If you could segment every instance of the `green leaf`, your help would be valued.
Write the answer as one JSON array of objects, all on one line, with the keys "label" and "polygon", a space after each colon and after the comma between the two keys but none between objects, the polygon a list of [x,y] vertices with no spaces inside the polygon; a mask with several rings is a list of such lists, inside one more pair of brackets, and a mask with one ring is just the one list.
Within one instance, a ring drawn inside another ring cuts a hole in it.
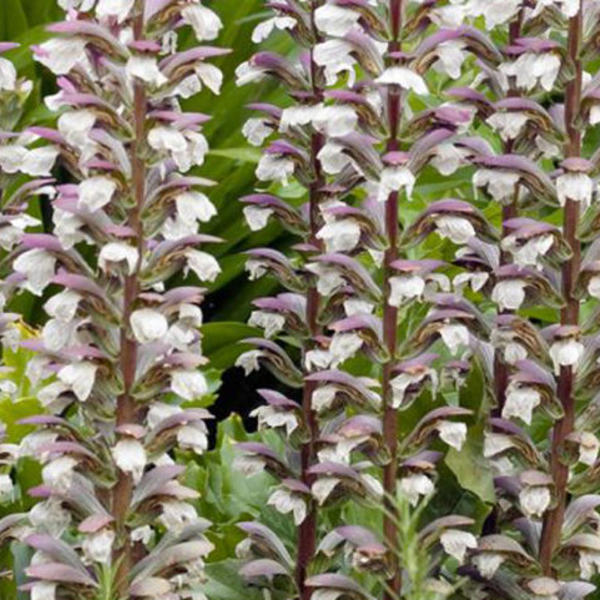
[{"label": "green leaf", "polygon": [[446,464],[456,477],[461,487],[474,493],[484,502],[491,503],[495,502],[495,493],[492,468],[488,460],[483,457],[483,425],[469,428],[469,433],[461,451],[451,448],[444,459]]}]

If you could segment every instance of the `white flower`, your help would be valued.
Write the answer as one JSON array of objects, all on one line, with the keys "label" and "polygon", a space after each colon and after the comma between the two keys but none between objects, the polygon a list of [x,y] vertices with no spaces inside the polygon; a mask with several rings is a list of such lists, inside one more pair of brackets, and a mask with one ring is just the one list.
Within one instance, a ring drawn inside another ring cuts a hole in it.
[{"label": "white flower", "polygon": [[519,309],[525,300],[527,283],[519,279],[507,279],[497,282],[493,289],[491,297],[492,301],[496,302],[501,310],[515,310]]},{"label": "white flower", "polygon": [[554,365],[554,370],[556,375],[560,375],[560,366],[571,367],[575,371],[576,371],[586,348],[579,342],[572,339],[568,339],[566,340],[560,340],[555,342],[551,345],[549,353]]},{"label": "white flower", "polygon": [[499,68],[501,73],[506,75],[515,77],[517,87],[530,91],[534,89],[538,83],[547,93],[552,90],[561,65],[561,60],[559,56],[553,53],[546,53],[538,54],[527,52],[518,57],[514,62],[501,64]]},{"label": "white flower", "polygon": [[59,154],[59,150],[53,146],[43,146],[27,151],[21,164],[20,169],[23,173],[36,177],[49,176],[56,159]]},{"label": "white flower", "polygon": [[40,45],[35,52],[35,59],[48,68],[56,75],[64,75],[70,72],[77,63],[87,63],[87,58],[85,52],[86,40],[76,37],[54,37]]},{"label": "white flower", "polygon": [[452,283],[453,288],[458,292],[461,293],[466,285],[470,285],[471,289],[476,292],[482,289],[482,288],[489,279],[489,274],[484,271],[480,272],[470,272],[460,273],[453,278]]},{"label": "white flower", "polygon": [[82,544],[82,549],[85,556],[89,561],[107,565],[111,562],[115,533],[112,529],[104,528],[99,531],[90,534],[86,536]]},{"label": "white flower", "polygon": [[328,174],[338,174],[347,166],[353,164],[352,160],[343,152],[342,146],[332,141],[328,141],[321,149],[318,153],[317,156],[321,164],[323,171]]},{"label": "white flower", "polygon": [[161,339],[165,336],[168,330],[168,322],[164,315],[157,311],[147,308],[139,309],[133,312],[130,317],[130,322],[135,339],[142,344],[152,343]]},{"label": "white flower", "polygon": [[520,246],[517,244],[515,236],[509,235],[502,240],[502,248],[511,252],[515,263],[520,266],[531,266],[540,267],[540,258],[546,255],[554,243],[554,237],[550,234],[544,234],[542,235],[533,237],[524,244]]},{"label": "white flower", "polygon": [[82,230],[84,223],[77,215],[57,208],[55,208],[53,215],[54,226],[54,233],[58,238],[62,246],[66,249],[70,249],[76,244],[81,241],[90,239]]},{"label": "white flower", "polygon": [[33,248],[19,255],[13,263],[13,267],[16,272],[22,274],[26,277],[26,281],[20,285],[35,295],[41,296],[44,290],[50,283],[54,275],[56,260],[54,256],[45,250],[40,248]]},{"label": "white flower", "polygon": [[37,529],[47,532],[54,537],[60,537],[71,521],[71,516],[70,512],[62,508],[62,500],[54,495],[47,500],[38,503],[28,512],[28,518],[32,525]]},{"label": "white flower", "polygon": [[116,17],[119,24],[126,20],[129,16],[135,0],[98,0],[98,3],[96,7],[96,14],[99,18],[110,17]]},{"label": "white flower", "polygon": [[507,388],[506,393],[506,400],[502,410],[502,417],[506,419],[513,417],[519,418],[529,425],[531,424],[533,409],[540,405],[541,401],[541,395],[536,389],[528,387],[521,387],[511,382]]},{"label": "white flower", "polygon": [[455,355],[460,347],[469,345],[470,337],[469,332],[466,326],[459,324],[447,323],[449,324],[444,324],[440,330],[440,335],[444,343],[451,353],[453,355]]},{"label": "white flower", "polygon": [[328,252],[348,252],[354,249],[357,245],[361,236],[361,229],[357,222],[353,219],[340,219],[328,222],[317,232],[316,237],[324,241],[326,248]]},{"label": "white flower", "polygon": [[415,177],[408,167],[387,167],[382,170],[377,192],[377,202],[385,202],[391,193],[400,191],[406,189],[407,199],[411,198],[415,182]]},{"label": "white flower", "polygon": [[58,373],[58,379],[70,387],[77,398],[82,402],[86,400],[90,395],[94,385],[97,368],[93,363],[83,361],[68,365],[61,368]]},{"label": "white flower", "polygon": [[191,401],[208,394],[208,386],[204,375],[198,371],[180,370],[175,370],[171,372],[171,387],[172,391],[183,399]]},{"label": "white flower", "polygon": [[141,479],[147,462],[147,456],[143,444],[137,440],[132,438],[125,438],[118,441],[111,452],[117,466],[120,470],[126,473],[131,474],[134,484],[138,484]]},{"label": "white flower", "polygon": [[120,263],[124,263],[127,267],[127,274],[132,275],[135,271],[137,264],[139,255],[136,248],[124,242],[111,242],[103,246],[99,254],[98,262],[99,266],[104,272],[109,272],[115,266]]},{"label": "white flower", "polygon": [[477,540],[473,534],[457,529],[446,529],[440,537],[440,542],[445,552],[456,559],[461,564],[463,563],[467,549],[477,549]]},{"label": "white flower", "polygon": [[295,494],[285,488],[277,488],[270,496],[267,502],[268,505],[274,506],[277,511],[283,514],[293,513],[295,526],[298,526],[305,520],[307,510],[305,502],[299,494]]},{"label": "white flower", "polygon": [[354,109],[349,106],[341,106],[333,105],[329,106],[317,105],[313,114],[312,122],[315,128],[328,136],[342,137],[354,131],[358,122],[358,117]]},{"label": "white flower", "polygon": [[331,365],[335,368],[347,360],[355,355],[358,350],[362,347],[363,341],[361,337],[357,334],[352,332],[344,333],[335,334],[332,339],[329,351],[333,359]]},{"label": "white flower", "polygon": [[281,30],[281,31],[294,29],[296,27],[297,23],[296,19],[288,16],[277,16],[268,19],[258,24],[253,31],[251,39],[255,43],[260,43],[267,39],[275,29]]},{"label": "white flower", "polygon": [[556,181],[556,189],[558,198],[561,205],[563,207],[568,199],[581,203],[584,211],[591,202],[593,194],[593,181],[586,173],[580,173],[566,172],[558,177]]},{"label": "white flower", "polygon": [[185,152],[187,149],[187,142],[185,136],[181,131],[173,127],[160,125],[152,128],[148,135],[148,144],[155,150],[161,152],[174,153]]},{"label": "white flower", "polygon": [[9,221],[0,228],[0,246],[4,249],[10,251],[20,242],[23,233],[28,227],[40,225],[39,220],[26,214],[23,215],[17,215],[8,217]]},{"label": "white flower", "polygon": [[487,579],[491,579],[501,565],[505,560],[505,556],[499,553],[487,552],[483,552],[473,557],[473,562],[477,568],[482,577]]},{"label": "white flower", "polygon": [[92,212],[100,209],[107,205],[111,200],[117,188],[116,182],[112,179],[102,176],[95,176],[81,182],[78,186],[78,205]]},{"label": "white flower", "polygon": [[472,181],[475,187],[487,187],[488,192],[493,199],[501,203],[508,203],[514,201],[516,187],[520,178],[519,174],[513,172],[501,171],[497,171],[490,169],[479,169],[474,173]]},{"label": "white flower", "polygon": [[57,352],[63,348],[76,343],[77,339],[77,331],[78,323],[74,322],[65,323],[55,319],[50,319],[45,324],[42,330],[42,339],[46,348],[50,351]]},{"label": "white flower", "polygon": [[17,73],[15,68],[11,61],[0,57],[0,90],[14,91],[16,86]]},{"label": "white flower", "polygon": [[329,351],[317,348],[317,349],[310,350],[305,354],[304,363],[307,370],[312,371],[314,366],[317,369],[325,369],[329,367],[333,359],[332,355]]},{"label": "white flower", "polygon": [[183,449],[190,449],[199,455],[203,454],[208,448],[208,440],[206,426],[202,421],[197,421],[195,423],[181,427],[178,432],[177,439],[179,446]]},{"label": "white flower", "polygon": [[137,55],[131,55],[126,64],[126,74],[132,79],[136,78],[155,87],[159,87],[165,84],[168,80],[162,73],[159,68],[156,58],[151,56]]},{"label": "white flower", "polygon": [[359,298],[350,298],[344,301],[344,309],[346,316],[352,316],[358,314],[372,314],[374,309],[374,305],[372,303]]},{"label": "white flower", "polygon": [[404,372],[391,379],[390,383],[392,390],[392,408],[399,408],[404,402],[406,392],[410,386],[417,384],[427,378],[431,379],[431,385],[434,390],[437,386],[438,382],[437,372],[433,369],[426,369],[414,373]]},{"label": "white flower", "polygon": [[53,460],[45,465],[42,470],[42,478],[45,484],[56,490],[57,492],[65,494],[70,489],[73,479],[74,473],[74,469],[78,464],[76,460],[68,456],[62,456]]},{"label": "white flower", "polygon": [[354,69],[355,61],[352,56],[353,48],[350,43],[339,39],[332,39],[315,45],[313,52],[313,58],[316,64],[323,68],[327,86],[335,86],[339,73],[348,72],[348,81],[347,85],[350,87],[354,85],[356,75]]},{"label": "white flower", "polygon": [[595,463],[597,458],[600,447],[600,442],[594,434],[590,432],[582,432],[579,441],[579,462],[591,466]]},{"label": "white flower", "polygon": [[549,506],[551,501],[551,494],[549,488],[542,486],[526,486],[519,492],[519,502],[521,507],[527,516],[531,517],[535,516],[542,517]]},{"label": "white flower", "polygon": [[360,18],[359,11],[346,8],[332,4],[327,3],[319,7],[314,13],[314,19],[316,27],[325,34],[335,37],[343,37],[349,32],[354,29],[360,29],[358,22]]},{"label": "white flower", "polygon": [[90,133],[94,126],[97,118],[94,112],[90,110],[83,109],[81,110],[71,110],[62,114],[57,121],[57,128],[68,144],[78,149],[87,155],[92,153],[92,150],[96,148],[96,144],[90,138]]},{"label": "white flower", "polygon": [[131,538],[133,542],[140,542],[147,546],[151,542],[155,535],[154,531],[149,525],[145,525],[136,528],[131,531]]},{"label": "white flower", "polygon": [[240,64],[235,70],[236,80],[236,86],[242,86],[254,82],[260,81],[264,76],[265,71],[262,69],[253,65],[248,61],[247,61]]},{"label": "white flower", "polygon": [[500,113],[500,112],[492,115],[487,119],[487,123],[496,130],[499,131],[501,139],[506,142],[515,139],[522,131],[528,120],[527,114],[522,112],[510,112]]},{"label": "white flower", "polygon": [[312,494],[318,502],[319,505],[323,505],[335,488],[340,482],[340,480],[334,477],[321,477],[314,482],[311,487]]},{"label": "white flower", "polygon": [[4,501],[11,498],[13,494],[14,485],[10,475],[1,472],[0,477],[0,501]]},{"label": "white flower", "polygon": [[488,31],[510,20],[516,15],[521,6],[521,0],[470,0],[466,6],[467,14],[474,17],[482,15],[485,17],[485,26]]},{"label": "white flower", "polygon": [[600,572],[600,552],[589,550],[582,550],[579,551],[579,565],[581,578],[587,580],[592,578],[596,573]]},{"label": "white flower", "polygon": [[467,431],[467,427],[465,423],[448,421],[440,421],[436,426],[440,439],[450,446],[460,451],[466,439]]},{"label": "white flower", "polygon": [[311,408],[319,413],[331,407],[336,395],[336,390],[335,386],[329,385],[325,385],[319,387],[313,391],[311,398]]},{"label": "white flower", "polygon": [[388,300],[389,306],[399,307],[408,300],[419,299],[425,290],[425,280],[421,277],[417,275],[404,275],[402,276],[394,276],[389,279],[390,287],[390,295]]},{"label": "white flower", "polygon": [[264,140],[272,134],[274,130],[273,126],[267,121],[261,118],[250,118],[245,123],[242,129],[242,133],[248,142],[255,147],[259,147],[263,144]]},{"label": "white flower", "polygon": [[254,371],[259,369],[259,360],[257,360],[265,355],[261,350],[251,350],[240,354],[235,363],[235,366],[243,368],[246,376],[247,376]]},{"label": "white flower", "polygon": [[248,322],[249,325],[264,329],[264,334],[266,338],[271,338],[281,331],[285,325],[286,320],[283,315],[272,312],[256,310],[252,312]]},{"label": "white flower", "polygon": [[[213,93],[217,95],[220,94],[221,88],[223,81],[223,74],[221,70],[214,65],[207,63],[200,63],[195,66],[195,72],[196,78],[200,81]],[[200,85],[198,90],[199,92],[201,87]],[[195,92],[190,95],[193,95],[198,92]]]},{"label": "white flower", "polygon": [[180,532],[185,526],[190,524],[197,520],[198,516],[194,507],[190,504],[186,502],[175,500],[169,500],[161,503],[162,511],[159,520],[169,532],[176,533]]},{"label": "white flower", "polygon": [[193,271],[201,281],[206,281],[213,282],[221,272],[219,265],[216,259],[210,254],[190,248],[185,251],[185,255],[187,259],[187,266],[184,273],[187,275],[188,268]]},{"label": "white flower", "polygon": [[429,91],[424,80],[419,74],[404,66],[394,66],[386,68],[381,75],[376,78],[375,82],[384,85],[396,85],[406,90],[411,90],[420,95],[428,95]]},{"label": "white flower", "polygon": [[593,275],[588,282],[587,289],[588,292],[592,297],[600,299],[600,275]]},{"label": "white flower", "polygon": [[209,41],[216,39],[223,25],[216,13],[199,3],[185,6],[181,12],[182,19],[193,27],[198,42]]},{"label": "white flower", "polygon": [[324,296],[328,296],[334,293],[336,290],[345,285],[344,279],[337,269],[320,263],[309,263],[306,265],[306,269],[318,276],[317,285],[317,289],[320,295]]},{"label": "white flower", "polygon": [[246,221],[251,231],[258,231],[267,226],[269,218],[274,212],[272,209],[258,206],[249,205],[244,207],[243,212]]},{"label": "white flower", "polygon": [[430,496],[435,490],[433,482],[425,475],[421,473],[416,473],[407,476],[400,479],[400,491],[407,499],[412,506],[416,506],[418,503],[421,496]]},{"label": "white flower", "polygon": [[509,364],[514,365],[520,360],[526,359],[528,355],[527,349],[520,344],[516,343],[507,343],[504,349],[504,354],[503,352],[504,360]]},{"label": "white flower", "polygon": [[292,411],[286,410],[278,410],[271,406],[267,405],[268,406],[261,406],[253,410],[249,415],[258,419],[259,428],[274,428],[285,427],[286,433],[289,436],[297,429],[299,424],[296,416]]},{"label": "white flower", "polygon": [[256,171],[256,175],[259,180],[264,181],[279,181],[284,185],[288,185],[288,178],[294,174],[295,164],[293,160],[285,156],[280,156],[272,154],[263,154],[260,159]]},{"label": "white flower", "polygon": [[31,589],[30,587],[31,600],[56,600],[56,590],[57,584],[53,582],[43,581],[37,581],[33,583]]},{"label": "white flower", "polygon": [[438,71],[446,74],[453,79],[459,79],[462,73],[461,71],[462,65],[469,54],[465,51],[466,46],[465,42],[461,40],[451,40],[440,43],[436,50],[438,58],[433,67]]},{"label": "white flower", "polygon": [[475,229],[469,220],[467,219],[451,215],[443,215],[435,218],[436,231],[440,237],[449,239],[456,244],[465,244],[476,235]]},{"label": "white flower", "polygon": [[514,447],[514,443],[508,435],[486,432],[484,436],[484,451],[483,453],[485,458],[490,458],[502,453],[509,449]]},{"label": "white flower", "polygon": [[465,158],[469,155],[468,151],[455,145],[450,142],[445,142],[436,146],[433,151],[434,155],[429,163],[442,175],[451,175],[462,165]]}]

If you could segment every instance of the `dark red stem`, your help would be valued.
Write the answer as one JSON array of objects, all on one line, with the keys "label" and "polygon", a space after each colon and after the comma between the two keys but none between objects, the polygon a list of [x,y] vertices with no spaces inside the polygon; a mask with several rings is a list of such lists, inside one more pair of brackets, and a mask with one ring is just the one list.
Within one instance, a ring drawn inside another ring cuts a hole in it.
[{"label": "dark red stem", "polygon": [[[553,554],[560,542],[567,497],[568,466],[561,461],[561,449],[566,438],[574,430],[575,407],[574,373],[571,367],[561,367],[558,383],[558,395],[564,411],[564,417],[556,423],[552,438],[551,467],[555,487],[556,507],[545,513],[540,546],[540,561],[544,574],[551,575]],[[582,8],[569,22],[568,55],[575,65],[576,73],[574,79],[567,85],[565,105],[565,122],[568,139],[565,150],[566,157],[576,157],[581,155],[581,134],[574,124],[580,106],[582,82],[582,66],[579,56],[582,33]],[[574,254],[564,265],[562,271],[562,284],[565,306],[561,312],[561,325],[577,325],[579,318],[579,303],[573,293],[581,261],[581,247],[576,235],[577,226],[579,219],[579,203],[568,199],[564,211],[563,234]]]},{"label": "dark red stem", "polygon": [[[116,426],[136,422],[139,417],[135,401],[130,394],[134,383],[137,360],[137,342],[130,337],[129,326],[130,316],[139,291],[139,283],[138,278],[144,246],[143,226],[140,216],[145,196],[145,164],[138,152],[143,143],[145,133],[146,107],[146,96],[143,83],[135,82],[134,87],[134,124],[135,138],[132,142],[130,155],[132,164],[132,195],[134,203],[128,218],[128,225],[135,231],[139,255],[136,271],[125,279],[123,302],[123,318],[120,338],[121,350],[120,363],[123,382],[123,393],[117,400]],[[119,476],[112,495],[112,510],[118,534],[118,544],[114,561],[118,566],[115,581],[116,597],[121,598],[128,598],[129,590],[128,576],[132,565],[132,546],[126,523],[132,496],[133,487],[131,475],[119,471]],[[134,24],[134,39],[143,39],[143,20],[142,9],[138,4],[138,12]]]},{"label": "dark red stem", "polygon": [[[384,600],[391,600],[395,597],[399,597],[402,585],[401,570],[398,562],[399,534],[394,517],[397,511],[395,504],[398,464],[398,411],[392,405],[392,391],[390,383],[397,345],[397,309],[387,303],[390,293],[389,279],[393,273],[391,265],[398,257],[399,212],[398,193],[394,192],[387,199],[385,209],[385,220],[386,234],[389,246],[384,255],[384,301],[383,324],[384,340],[390,359],[383,365],[382,388],[384,404],[383,429],[384,440],[390,455],[390,462],[384,467],[383,478],[385,514],[383,520],[383,533],[386,544],[390,550],[392,565],[392,575],[387,584],[388,589],[383,594]],[[401,108],[399,92],[389,87],[388,97],[389,138],[386,145],[386,152],[398,151],[398,128]],[[399,36],[402,25],[402,0],[390,0],[391,41],[388,46],[389,52],[397,52],[400,48]]]},{"label": "dark red stem", "polygon": [[[310,600],[312,589],[305,586],[309,565],[315,553],[316,542],[317,513],[315,503],[310,502],[306,517],[299,527],[297,560],[295,577],[301,600]],[[320,242],[316,236],[320,226],[320,216],[319,211],[320,191],[324,183],[324,176],[317,156],[324,143],[323,135],[314,132],[311,139],[311,160],[314,177],[309,188],[310,243],[319,248]],[[319,434],[317,418],[312,408],[312,395],[317,385],[313,382],[305,382],[303,392],[302,403],[303,411],[310,433],[310,439],[301,447],[301,480],[309,487],[312,483],[312,478],[308,471],[315,461],[315,452],[314,443]],[[314,340],[320,333],[318,318],[320,297],[314,284],[308,288],[306,316],[310,337],[304,351],[311,350]],[[318,68],[312,57],[311,49],[311,76],[314,99],[317,102],[322,100],[323,94],[318,82]],[[311,17],[312,29],[315,40],[319,41],[320,37],[314,22],[314,12],[322,2],[314,0],[311,4]]]}]

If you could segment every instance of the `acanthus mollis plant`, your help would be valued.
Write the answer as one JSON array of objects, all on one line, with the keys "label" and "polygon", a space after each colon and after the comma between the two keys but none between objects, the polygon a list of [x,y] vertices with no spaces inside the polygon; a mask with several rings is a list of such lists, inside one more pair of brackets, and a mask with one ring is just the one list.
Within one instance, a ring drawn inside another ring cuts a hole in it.
[{"label": "acanthus mollis plant", "polygon": [[[32,150],[10,140],[2,146],[2,169],[37,176],[48,176],[57,158],[73,181],[48,188],[52,180],[33,180],[12,191],[5,198],[4,215],[27,210],[27,198],[44,185],[52,201],[52,232],[18,234],[6,261],[13,270],[3,281],[3,293],[44,295],[44,310],[49,317],[36,340],[23,342],[37,354],[28,367],[29,378],[42,387],[37,395],[45,414],[25,420],[38,429],[23,440],[16,454],[41,461],[42,484],[28,492],[39,500],[30,513],[5,524],[2,535],[17,536],[33,551],[25,586],[35,600],[62,598],[203,598],[204,560],[213,548],[204,533],[209,523],[198,515],[191,501],[199,494],[177,481],[184,468],[174,462],[174,451],[201,454],[207,447],[206,411],[197,405],[208,390],[201,340],[203,288],[196,283],[214,281],[220,268],[205,246],[220,241],[197,230],[217,212],[204,191],[212,182],[189,172],[202,164],[208,147],[201,128],[209,115],[181,111],[180,101],[205,88],[218,93],[223,76],[208,60],[226,51],[205,44],[178,51],[178,30],[190,24],[199,42],[215,40],[221,25],[217,14],[195,0],[60,2],[67,11],[67,20],[48,27],[54,37],[33,49],[36,59],[58,76],[59,93],[45,100],[50,108],[59,111],[56,129],[33,127],[23,134],[37,145]],[[185,285],[166,287],[169,279],[181,270],[188,279]]]},{"label": "acanthus mollis plant", "polygon": [[[594,78],[583,70],[596,54],[597,2],[573,2],[505,3],[485,16],[499,28],[491,33],[499,51],[491,66],[480,57],[471,86],[448,90],[450,96],[476,111],[472,131],[479,136],[451,139],[457,165],[474,165],[473,184],[502,207],[501,240],[498,246],[493,229],[473,204],[453,201],[442,208],[451,210],[457,218],[454,241],[460,245],[453,262],[466,271],[453,278],[454,287],[465,286],[460,309],[473,346],[489,378],[489,396],[497,402],[485,436],[484,455],[493,464],[498,501],[466,569],[488,597],[581,598],[595,588],[585,581],[596,573],[597,501],[594,476],[598,445],[594,432],[595,396],[595,330],[592,319],[579,319],[580,310],[595,314],[593,273],[596,254],[595,234],[596,156],[585,144],[587,127],[594,124]],[[428,208],[409,233],[415,238],[434,227],[433,205]],[[455,302],[438,297],[438,309],[448,309]],[[491,319],[486,296],[494,302],[497,315]],[[466,17],[477,2],[466,4]],[[488,3],[478,3],[484,12]]]},{"label": "acanthus mollis plant", "polygon": [[[286,109],[264,104],[253,105],[263,115],[246,123],[245,131],[251,143],[259,145],[275,132],[286,135],[267,146],[256,170],[260,181],[285,180],[293,176],[309,189],[310,201],[302,213],[269,193],[244,198],[249,225],[259,230],[273,214],[288,229],[309,239],[293,248],[299,253],[291,258],[274,249],[252,250],[247,264],[252,278],[273,272],[289,292],[272,299],[259,299],[250,323],[264,327],[267,337],[281,334],[301,340],[303,360],[299,366],[271,340],[247,340],[258,347],[240,356],[239,364],[250,370],[264,364],[286,384],[303,389],[303,407],[279,393],[262,392],[268,405],[257,410],[259,422],[284,430],[290,457],[281,457],[265,445],[243,444],[240,465],[248,472],[265,468],[282,481],[271,500],[283,512],[294,512],[301,525],[297,548],[303,553],[302,527],[308,507],[339,504],[351,496],[384,511],[382,532],[351,525],[334,530],[320,540],[305,582],[296,570],[296,585],[303,597],[357,597],[370,594],[347,575],[373,573],[380,578],[374,589],[392,598],[417,587],[416,581],[401,581],[402,561],[409,560],[417,535],[402,536],[400,518],[416,527],[410,511],[420,512],[434,493],[436,464],[444,454],[428,448],[432,443],[460,450],[466,437],[469,409],[426,403],[429,388],[437,388],[439,356],[427,349],[438,340],[454,355],[468,350],[471,341],[468,327],[471,304],[452,294],[443,261],[418,258],[401,246],[399,226],[411,222],[401,210],[418,192],[418,176],[430,164],[440,167],[481,151],[481,142],[467,137],[458,151],[449,142],[467,130],[476,112],[469,106],[447,104],[419,112],[412,105],[430,96],[425,75],[432,63],[458,77],[452,58],[443,51],[444,42],[457,40],[492,64],[501,56],[488,39],[473,27],[434,33],[445,12],[427,4],[337,2],[313,3],[311,16],[298,21],[296,4],[270,3],[278,14],[256,32],[281,27],[299,38],[309,22],[315,26],[309,58],[300,57],[300,67],[270,53],[259,53],[237,70],[242,84],[270,74],[282,80],[298,104]],[[445,199],[429,207],[424,217],[401,237],[406,247],[433,231],[460,244],[466,240],[463,223],[472,228],[482,226],[489,240],[496,237],[483,218],[466,203]],[[287,554],[275,535],[261,524],[249,523],[242,526],[249,536],[241,551],[254,557],[243,570],[249,579],[277,582],[289,577],[293,562],[304,568],[303,562]],[[441,545],[460,562],[476,543],[469,518],[451,515],[426,536],[428,545]],[[316,447],[307,475],[296,451],[306,430],[307,417],[318,418],[309,438]],[[458,356],[446,364],[444,381],[453,385],[462,381],[469,364]],[[421,418],[403,435],[397,423],[418,398]],[[400,324],[424,318],[423,305],[438,304],[417,332]],[[307,91],[307,72],[324,77],[321,92]],[[320,330],[308,337],[305,327],[315,316]],[[428,581],[449,593],[449,581]],[[317,159],[321,172],[319,180],[309,168]],[[426,28],[434,43],[422,39]],[[311,300],[318,295],[316,312]],[[345,89],[336,86],[345,77]]]}]

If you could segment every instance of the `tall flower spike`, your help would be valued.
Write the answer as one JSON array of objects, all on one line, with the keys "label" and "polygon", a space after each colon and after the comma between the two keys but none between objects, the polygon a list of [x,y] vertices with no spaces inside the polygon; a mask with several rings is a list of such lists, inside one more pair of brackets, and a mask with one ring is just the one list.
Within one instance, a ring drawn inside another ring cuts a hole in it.
[{"label": "tall flower spike", "polygon": [[[419,515],[435,492],[435,464],[441,455],[427,452],[427,446],[436,441],[459,450],[466,440],[468,411],[419,403],[418,412],[423,418],[406,438],[400,435],[399,418],[415,401],[431,392],[438,403],[437,353],[423,350],[440,340],[453,354],[468,352],[475,320],[482,318],[473,307],[451,295],[450,279],[441,270],[448,266],[410,249],[432,233],[461,245],[479,237],[494,241],[496,234],[474,207],[456,200],[440,199],[411,224],[409,204],[419,193],[419,175],[431,164],[447,176],[486,145],[460,136],[468,129],[476,111],[468,105],[444,104],[414,113],[415,104],[436,102],[430,93],[429,66],[442,74],[442,82],[458,77],[469,50],[488,63],[498,62],[500,54],[483,34],[469,26],[441,30],[435,25],[441,14],[433,5],[397,0],[379,3],[347,3],[331,0],[317,10],[316,24],[327,37],[315,50],[315,57],[331,81],[344,81],[350,90],[326,92],[336,106],[356,109],[358,135],[332,129],[320,154],[326,174],[333,176],[327,187],[340,191],[345,200],[377,217],[378,236],[364,237],[351,246],[352,257],[321,256],[313,267],[323,288],[350,294],[358,310],[352,317],[334,322],[332,348],[338,349],[341,358],[365,355],[381,394],[376,404],[365,399],[355,407],[376,415],[381,427],[367,435],[366,421],[345,446],[336,439],[338,460],[350,464],[361,477],[384,473],[370,489],[381,489],[383,498],[370,500],[383,508],[383,531],[373,533],[386,549],[386,569],[377,571],[382,561],[373,561],[372,569],[384,578],[376,592],[387,599],[417,592],[428,569],[407,569],[404,561],[411,562],[407,549],[415,540],[405,538],[398,521],[401,513],[407,528],[419,526]],[[333,499],[340,479],[329,466],[319,472],[319,491],[330,491]],[[337,406],[331,383],[324,383],[318,390],[319,401],[327,408]],[[398,322],[418,313],[422,328],[408,331]],[[439,309],[423,320],[422,303],[440,303]],[[370,571],[369,561],[361,563],[358,556],[349,568]],[[473,534],[458,532],[469,547],[473,546]],[[334,456],[329,449],[318,452],[324,462]],[[346,426],[331,425],[348,436]],[[349,210],[335,214],[339,223]],[[458,361],[457,370],[464,370],[464,363]],[[357,416],[348,420],[356,427]],[[365,78],[356,82],[359,71]]]},{"label": "tall flower spike", "polygon": [[[264,150],[256,172],[257,178],[267,186],[270,182],[281,182],[284,186],[292,176],[305,187],[308,198],[305,206],[298,209],[272,194],[260,193],[243,198],[245,218],[253,231],[262,229],[272,217],[302,240],[295,248],[300,257],[292,262],[277,252],[265,248],[251,251],[247,266],[252,279],[267,273],[275,276],[288,291],[273,298],[257,299],[249,322],[264,329],[265,337],[293,336],[301,348],[301,365],[296,366],[277,343],[258,340],[247,340],[256,348],[241,355],[237,362],[248,372],[260,366],[268,368],[284,383],[302,389],[301,405],[274,391],[264,390],[260,392],[267,404],[255,411],[260,427],[273,427],[283,435],[290,450],[289,465],[280,464],[273,470],[282,482],[271,494],[268,503],[284,514],[291,513],[299,531],[293,569],[280,560],[279,572],[286,575],[294,596],[307,600],[312,592],[305,584],[309,566],[314,557],[317,540],[317,500],[311,497],[311,487],[315,480],[316,445],[320,434],[314,395],[318,383],[309,376],[311,372],[328,366],[335,361],[333,344],[324,336],[323,325],[327,323],[327,298],[338,286],[339,278],[331,282],[326,272],[334,273],[327,265],[310,261],[323,250],[342,251],[352,249],[362,236],[360,222],[353,214],[339,221],[327,211],[336,209],[335,192],[330,195],[325,189],[322,162],[319,157],[327,130],[339,128],[350,135],[358,118],[353,108],[339,109],[324,104],[325,79],[314,54],[314,47],[321,39],[314,23],[320,1],[304,3],[269,3],[274,14],[255,28],[252,40],[258,43],[277,29],[289,33],[301,50],[299,62],[291,62],[273,53],[259,52],[238,67],[236,72],[239,86],[270,75],[284,85],[293,103],[284,108],[258,103],[249,106],[259,114],[248,120],[242,131],[252,145],[261,146],[267,139],[277,136]],[[266,451],[250,452],[242,447],[239,462],[242,469],[252,471],[257,464],[268,468],[274,458]],[[248,563],[243,571],[247,579],[268,584],[274,572],[257,569],[262,562],[258,559]],[[344,310],[341,304],[336,304],[335,311]]]},{"label": "tall flower spike", "polygon": [[[24,108],[25,103],[33,87],[31,81],[18,76],[17,70],[6,54],[18,47],[18,43],[0,42],[0,197],[2,201],[2,213],[0,219],[0,245],[5,253],[11,253],[26,227],[39,225],[39,220],[27,214],[24,209],[25,200],[28,196],[48,192],[49,179],[33,180],[19,200],[17,193],[11,196],[8,190],[15,185],[17,179],[16,164],[19,159],[14,155],[17,148],[24,154],[30,151],[24,145],[32,141],[16,133]],[[7,506],[15,505],[21,498],[24,490],[20,490],[13,468],[18,458],[18,447],[6,440],[10,433],[4,423],[0,422],[0,505]],[[4,267],[0,275],[0,338],[4,351],[18,348],[24,328],[19,326],[19,314],[5,312],[7,300],[14,282],[10,283],[10,270]],[[3,377],[0,383],[0,395],[15,400],[19,391],[19,387],[12,377],[12,369],[2,364]],[[8,515],[4,521],[7,527],[0,527],[0,540],[8,535],[12,528],[21,524],[23,515]]]},{"label": "tall flower spike", "polygon": [[[26,586],[33,597],[86,596],[93,592],[103,597],[191,597],[202,583],[204,558],[213,549],[204,532],[208,525],[187,501],[198,494],[177,481],[184,468],[174,464],[170,451],[175,447],[201,454],[207,447],[206,411],[192,407],[208,391],[201,348],[202,300],[205,292],[195,281],[212,281],[220,270],[213,256],[200,247],[219,241],[196,230],[216,212],[203,191],[212,182],[185,172],[202,163],[208,146],[201,129],[208,116],[182,112],[178,101],[206,87],[217,93],[222,75],[207,60],[226,51],[205,45],[177,52],[173,28],[190,24],[201,42],[215,37],[221,24],[214,12],[194,1],[68,2],[68,20],[48,27],[54,37],[33,49],[37,60],[58,76],[59,93],[45,101],[53,110],[60,109],[56,129],[32,128],[26,136],[50,142],[32,150],[23,147],[13,168],[33,176],[48,174],[57,155],[74,182],[53,187],[53,233],[21,234],[13,256],[12,289],[20,293],[47,294],[49,284],[60,291],[46,298],[44,308],[49,317],[38,339],[27,345],[38,353],[28,375],[44,384],[37,397],[49,414],[29,421],[40,428],[21,443],[20,455],[31,455],[41,461],[43,484],[29,492],[41,500],[29,513],[30,526],[24,540],[34,551]],[[193,277],[190,286],[166,289],[165,281],[178,269]],[[23,203],[42,180],[34,180],[22,186],[13,197]]]}]

